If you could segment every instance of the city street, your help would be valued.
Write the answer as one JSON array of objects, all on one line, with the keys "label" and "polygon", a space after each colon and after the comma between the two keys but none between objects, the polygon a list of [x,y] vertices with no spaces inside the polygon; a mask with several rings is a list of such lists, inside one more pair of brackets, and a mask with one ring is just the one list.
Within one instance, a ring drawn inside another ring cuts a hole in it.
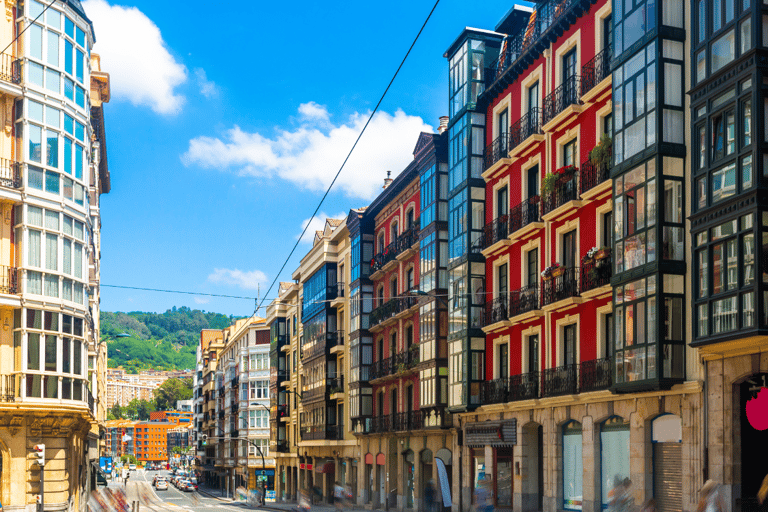
[{"label": "city street", "polygon": [[[184,492],[169,484],[168,489],[157,491],[152,487],[152,479],[158,473],[170,477],[170,471],[147,471],[140,469],[131,472],[126,491],[129,503],[136,501],[140,503],[140,511],[180,511],[185,510],[202,512],[209,510],[240,512],[245,509],[254,510],[247,507],[210,497],[198,492]],[[124,487],[123,482],[111,482],[108,487]]]}]

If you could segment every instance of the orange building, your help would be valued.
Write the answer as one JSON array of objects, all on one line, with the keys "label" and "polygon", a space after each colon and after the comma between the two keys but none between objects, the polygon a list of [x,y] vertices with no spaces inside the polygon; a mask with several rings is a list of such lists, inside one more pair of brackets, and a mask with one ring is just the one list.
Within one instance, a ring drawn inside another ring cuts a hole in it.
[{"label": "orange building", "polygon": [[192,423],[193,419],[193,413],[190,411],[154,411],[150,413],[150,421],[165,421],[178,424],[181,423]]},{"label": "orange building", "polygon": [[167,431],[178,426],[178,422],[158,421],[149,421],[147,422],[137,422],[135,428],[134,449],[136,458],[140,461],[145,462],[155,462],[168,460],[167,439]]}]

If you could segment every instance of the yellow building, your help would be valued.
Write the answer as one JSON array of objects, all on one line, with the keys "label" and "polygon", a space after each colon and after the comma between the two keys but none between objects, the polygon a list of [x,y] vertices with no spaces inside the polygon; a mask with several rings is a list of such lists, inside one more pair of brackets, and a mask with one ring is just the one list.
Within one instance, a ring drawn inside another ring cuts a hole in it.
[{"label": "yellow building", "polygon": [[[94,42],[93,28],[77,0],[55,1],[35,23],[31,23],[48,5],[32,0],[22,3],[5,0],[4,16],[0,15],[0,45],[9,49],[0,56],[0,100],[3,128],[0,137],[0,252],[0,498],[5,510],[35,510],[35,496],[40,493],[40,467],[32,457],[33,446],[46,445],[44,502],[46,510],[82,510],[94,480],[107,411],[101,396],[105,390],[106,348],[99,340],[100,217],[99,208],[100,195],[111,190],[107,162],[103,103],[110,101],[109,75],[101,71],[98,55],[90,53]],[[27,29],[19,40],[13,39],[23,29]]]}]

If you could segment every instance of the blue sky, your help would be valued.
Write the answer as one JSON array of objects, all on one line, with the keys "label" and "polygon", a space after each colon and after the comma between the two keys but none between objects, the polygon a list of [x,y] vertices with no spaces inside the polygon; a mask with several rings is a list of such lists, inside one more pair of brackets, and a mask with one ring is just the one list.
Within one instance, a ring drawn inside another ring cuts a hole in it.
[{"label": "blue sky", "polygon": [[[259,284],[263,296],[428,13],[434,2],[391,0],[381,5],[364,2],[199,2],[138,1],[134,4],[113,4],[103,0],[86,0],[83,5],[93,22],[103,70],[111,74],[112,99],[105,109],[112,192],[102,196],[102,284],[255,297]],[[410,162],[419,131],[435,131],[439,116],[447,114],[447,63],[442,55],[465,26],[492,29],[514,3],[492,0],[476,2],[442,0],[321,212],[332,217],[369,203],[377,193],[388,169],[397,174]],[[115,289],[102,287],[103,311],[163,311],[176,305],[235,315],[253,314],[253,301]],[[287,281],[309,247],[308,235],[280,278]]]}]

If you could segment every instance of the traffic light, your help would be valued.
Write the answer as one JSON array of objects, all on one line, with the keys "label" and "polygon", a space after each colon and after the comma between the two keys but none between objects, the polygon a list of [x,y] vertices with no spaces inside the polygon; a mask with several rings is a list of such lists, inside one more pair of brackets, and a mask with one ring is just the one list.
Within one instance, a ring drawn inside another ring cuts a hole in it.
[{"label": "traffic light", "polygon": [[37,494],[39,495],[35,495],[36,504],[40,504],[41,502],[41,495]]},{"label": "traffic light", "polygon": [[45,464],[45,445],[43,444],[33,445],[33,456],[36,463],[42,466],[46,465]]},{"label": "traffic light", "polygon": [[207,446],[207,440],[208,436],[205,434],[203,434],[202,437],[202,446]]}]

